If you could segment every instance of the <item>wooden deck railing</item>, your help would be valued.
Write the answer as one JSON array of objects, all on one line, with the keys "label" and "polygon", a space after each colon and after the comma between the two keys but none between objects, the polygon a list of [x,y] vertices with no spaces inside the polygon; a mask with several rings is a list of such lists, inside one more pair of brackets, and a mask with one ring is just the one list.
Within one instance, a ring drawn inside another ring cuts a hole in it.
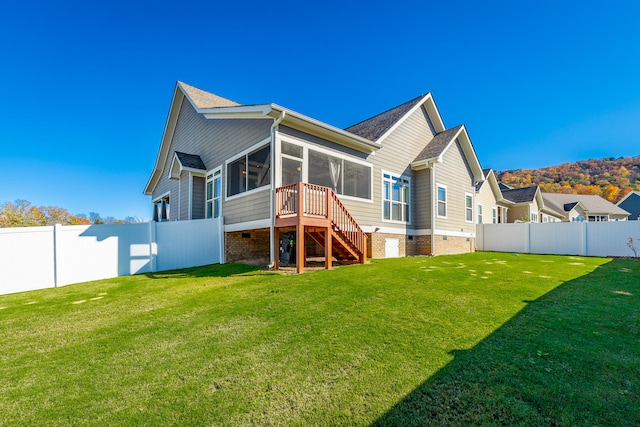
[{"label": "wooden deck railing", "polygon": [[331,188],[300,182],[276,188],[276,218],[296,217],[301,212],[304,217],[312,218],[325,219],[334,232],[339,235],[361,254],[361,261],[364,261],[364,255],[366,251],[366,235]]}]

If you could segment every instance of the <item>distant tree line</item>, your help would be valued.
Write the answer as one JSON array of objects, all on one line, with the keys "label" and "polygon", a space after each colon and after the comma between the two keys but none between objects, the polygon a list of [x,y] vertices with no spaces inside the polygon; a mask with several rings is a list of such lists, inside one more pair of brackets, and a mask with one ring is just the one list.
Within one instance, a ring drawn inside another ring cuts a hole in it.
[{"label": "distant tree line", "polygon": [[538,184],[543,192],[575,194],[589,194],[598,195],[614,203],[620,200],[631,191],[640,191],[640,156],[636,157],[621,157],[617,158],[611,157],[600,159],[591,159],[537,169],[515,170],[509,170],[496,173],[498,180],[515,188],[525,187]]},{"label": "distant tree line", "polygon": [[6,202],[0,206],[0,228],[21,227],[44,226],[57,224],[68,225],[112,224],[118,224],[142,222],[135,217],[127,217],[123,219],[117,219],[111,216],[101,217],[97,212],[90,212],[88,216],[84,214],[71,215],[67,209],[56,206],[42,206],[38,207],[34,206],[28,201],[19,199],[14,202]]}]

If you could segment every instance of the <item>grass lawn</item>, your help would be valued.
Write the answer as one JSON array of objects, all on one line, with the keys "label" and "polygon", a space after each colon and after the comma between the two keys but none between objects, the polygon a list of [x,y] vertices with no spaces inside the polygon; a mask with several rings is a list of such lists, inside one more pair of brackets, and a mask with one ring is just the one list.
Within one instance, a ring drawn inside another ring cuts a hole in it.
[{"label": "grass lawn", "polygon": [[133,276],[0,297],[0,425],[487,425],[640,425],[640,261],[633,260],[482,253],[464,255],[375,260],[370,264],[285,276],[237,264],[217,265],[165,273]]}]

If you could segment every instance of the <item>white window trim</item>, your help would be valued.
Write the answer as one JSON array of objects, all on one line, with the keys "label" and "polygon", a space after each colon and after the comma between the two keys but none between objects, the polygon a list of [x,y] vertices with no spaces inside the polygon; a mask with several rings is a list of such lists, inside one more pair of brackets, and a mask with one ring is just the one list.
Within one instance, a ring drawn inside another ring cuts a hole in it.
[{"label": "white window trim", "polygon": [[[371,185],[370,192],[371,197],[369,199],[339,194],[336,194],[340,199],[356,201],[366,203],[373,203],[373,180],[374,176],[373,169],[373,164],[353,156],[316,145],[302,139],[279,133],[277,141],[279,157],[278,163],[281,167],[281,158],[284,157],[301,161],[303,166],[302,175],[302,181],[308,183],[308,175],[309,167],[308,163],[309,153],[309,149],[321,153],[359,164],[369,167],[371,174],[370,181]],[[282,153],[281,146],[282,141],[303,147],[303,157],[302,159]],[[281,174],[282,168],[280,167],[276,177],[277,185],[281,187],[282,179]]]},{"label": "white window trim", "polygon": [[482,215],[482,221],[476,223],[480,224],[484,224],[484,212],[482,208],[484,206],[480,203],[477,204],[476,215],[476,221],[478,221],[480,215],[481,217]]},{"label": "white window trim", "polygon": [[498,223],[498,210],[496,206],[493,206],[492,209],[492,223]]},{"label": "white window trim", "polygon": [[[390,223],[406,225],[411,225],[413,216],[411,212],[412,205],[411,190],[412,187],[411,178],[408,176],[398,173],[391,172],[387,170],[381,169],[381,208],[381,221],[386,223]],[[385,174],[402,179],[407,180],[409,188],[409,202],[401,202],[403,206],[408,204],[409,208],[409,221],[398,221],[390,219],[384,219],[384,201],[385,203],[384,190]]]},{"label": "white window trim", "polygon": [[[216,178],[215,173],[219,171],[221,189],[220,200],[220,216],[222,216],[222,203],[224,191],[223,190],[223,182],[222,178],[223,172],[223,165],[219,165],[219,166],[208,171],[205,176],[205,191],[204,204],[205,202],[204,210],[205,218],[207,218],[207,201],[208,203],[207,194],[207,185],[209,181],[208,177],[211,175],[212,177],[211,182],[214,183]],[[212,200],[211,198],[212,204],[215,199],[214,195],[216,190],[212,189]],[[213,216],[213,209],[212,214]]]},{"label": "white window trim", "polygon": [[[465,222],[469,223],[473,223],[474,221],[474,198],[472,193],[465,192],[464,206],[465,208]],[[466,202],[468,197],[472,198],[471,199],[471,206],[472,207],[468,208]],[[467,210],[470,209],[471,211],[471,218],[469,221],[467,218]]]},{"label": "white window trim", "polygon": [[[270,146],[270,149],[274,149],[270,144],[271,137],[265,139],[235,155],[225,160],[224,167],[224,171],[228,170],[228,164],[233,162],[250,153],[266,146]],[[273,187],[273,183],[237,194],[232,196],[228,195],[227,183],[225,179],[225,185],[223,193],[225,197],[224,200],[233,200],[237,199],[253,194],[257,193],[266,189],[270,189]],[[269,167],[273,168],[273,164]],[[228,181],[228,175],[227,178]]]},{"label": "white window trim", "polygon": [[[437,219],[438,218],[447,219],[448,211],[448,191],[447,186],[442,184],[436,183],[436,192],[435,196],[436,206],[435,205]],[[445,202],[444,200],[445,208],[445,216],[439,215],[439,212],[438,207],[440,202],[438,198],[438,189],[442,187],[445,191]]]}]

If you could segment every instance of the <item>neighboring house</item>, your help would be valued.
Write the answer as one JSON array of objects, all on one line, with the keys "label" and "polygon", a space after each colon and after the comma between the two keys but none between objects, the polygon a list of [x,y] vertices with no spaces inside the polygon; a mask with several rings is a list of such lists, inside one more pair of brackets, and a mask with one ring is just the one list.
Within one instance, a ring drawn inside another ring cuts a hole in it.
[{"label": "neighboring house", "polygon": [[511,188],[501,183],[501,192],[504,199],[512,203],[508,212],[507,222],[511,223],[516,222],[552,222],[561,221],[561,215],[555,211],[547,208],[544,203],[541,192],[538,185],[521,188]]},{"label": "neighboring house", "polygon": [[265,257],[277,263],[279,242],[283,232],[295,230],[298,241],[304,241],[307,251],[314,252],[314,247],[332,248],[336,257],[363,261],[363,257],[387,257],[417,254],[446,254],[472,251],[475,245],[475,185],[484,178],[465,126],[446,129],[431,94],[423,95],[369,119],[343,130],[275,104],[242,105],[178,81],[155,165],[144,191],[152,200],[159,220],[186,220],[222,216],[224,220],[226,261]]},{"label": "neighboring house", "polygon": [[579,221],[626,221],[629,215],[627,211],[599,196],[595,195],[568,194],[550,193],[542,193],[543,202],[546,207],[562,215],[562,221],[566,222]]},{"label": "neighboring house", "polygon": [[511,202],[509,209],[507,222],[536,222],[545,223],[549,222],[594,221],[615,221],[626,220],[629,213],[599,196],[591,195],[548,193],[542,192],[537,185],[521,188],[512,188],[500,182],[499,186],[502,196],[506,202]]},{"label": "neighboring house", "polygon": [[628,220],[640,220],[640,191],[632,191],[617,203],[618,207],[630,213]]},{"label": "neighboring house", "polygon": [[501,187],[492,169],[483,169],[483,174],[486,179],[476,185],[476,224],[489,223],[504,223],[508,222],[508,214],[509,208],[515,204],[504,198],[501,191]]}]

